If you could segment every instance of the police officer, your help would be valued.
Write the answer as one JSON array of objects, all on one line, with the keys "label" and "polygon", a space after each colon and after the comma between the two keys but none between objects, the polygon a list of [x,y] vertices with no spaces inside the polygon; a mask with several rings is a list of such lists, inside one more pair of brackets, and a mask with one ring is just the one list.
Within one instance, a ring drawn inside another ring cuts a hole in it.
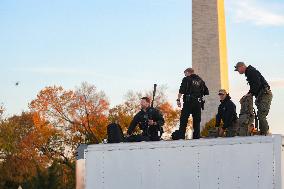
[{"label": "police officer", "polygon": [[251,95],[256,97],[255,103],[258,109],[257,113],[259,120],[260,134],[262,135],[266,135],[268,134],[269,126],[266,118],[269,112],[271,103],[273,96],[269,85],[265,79],[257,69],[251,66],[251,65],[247,66],[242,62],[238,62],[235,67],[235,71],[239,71],[239,74],[244,74],[247,78],[248,84],[250,85],[250,89],[247,95],[249,96]]},{"label": "police officer", "polygon": [[[225,129],[226,131],[226,136],[229,137],[233,137],[237,135],[238,126],[237,119],[236,107],[234,103],[232,102],[231,98],[228,93],[224,89],[220,89],[218,95],[219,95],[221,104],[220,104],[218,108],[218,112],[216,116],[216,125],[214,125],[218,128],[219,126],[219,136],[223,136],[224,134]],[[223,127],[221,127],[220,128],[221,119],[223,122]]]},{"label": "police officer", "polygon": [[183,95],[183,107],[181,111],[180,124],[179,130],[175,131],[172,135],[172,139],[176,140],[181,139],[185,139],[185,134],[189,116],[192,114],[193,120],[193,128],[194,130],[193,135],[193,139],[199,139],[200,137],[200,131],[201,113],[201,109],[203,101],[202,98],[205,95],[209,95],[209,92],[207,87],[205,83],[198,75],[194,74],[194,70],[191,68],[187,68],[184,72],[185,76],[182,81],[179,91],[177,102],[178,107],[181,107],[181,98]]},{"label": "police officer", "polygon": [[140,135],[133,136],[130,140],[138,142],[139,141],[156,141],[160,140],[163,131],[162,128],[165,122],[163,117],[159,110],[155,109],[150,106],[151,102],[150,98],[146,97],[141,98],[140,106],[141,104],[141,109],[134,117],[127,131],[128,137],[132,135],[137,125],[138,125],[141,130],[142,130],[142,134]]}]

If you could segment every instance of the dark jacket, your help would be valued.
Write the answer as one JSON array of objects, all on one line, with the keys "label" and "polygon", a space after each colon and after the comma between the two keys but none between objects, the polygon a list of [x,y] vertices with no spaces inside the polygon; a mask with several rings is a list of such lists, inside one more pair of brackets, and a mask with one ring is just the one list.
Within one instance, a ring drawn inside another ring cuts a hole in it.
[{"label": "dark jacket", "polygon": [[152,120],[155,122],[157,122],[157,128],[161,128],[164,124],[165,122],[163,117],[159,110],[155,109],[156,108],[149,107],[146,111],[146,113],[144,110],[140,110],[134,117],[128,129],[127,133],[130,135],[132,134],[136,127],[138,125],[141,130],[143,131],[143,135],[147,135],[148,124],[148,120]]},{"label": "dark jacket", "polygon": [[249,94],[250,93],[255,96],[259,96],[258,95],[261,90],[262,89],[266,88],[270,88],[270,87],[265,79],[258,70],[250,65],[246,68],[245,75],[247,78],[248,83],[250,86]]},{"label": "dark jacket", "polygon": [[189,76],[184,77],[180,86],[179,93],[186,95],[190,95],[194,97],[199,98],[206,95],[209,95],[209,91],[204,81],[199,76],[195,74],[192,74]]},{"label": "dark jacket", "polygon": [[237,119],[236,107],[234,103],[231,100],[231,98],[228,94],[225,99],[222,101],[220,101],[221,103],[218,108],[218,113],[216,116],[216,127],[219,127],[222,119],[224,124],[223,127],[225,129],[232,126],[234,121],[238,120]]}]

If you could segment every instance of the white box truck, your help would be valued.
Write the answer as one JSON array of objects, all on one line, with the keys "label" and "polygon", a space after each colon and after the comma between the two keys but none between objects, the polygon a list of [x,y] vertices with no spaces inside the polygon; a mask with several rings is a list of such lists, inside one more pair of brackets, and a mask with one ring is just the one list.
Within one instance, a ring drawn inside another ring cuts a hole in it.
[{"label": "white box truck", "polygon": [[80,185],[87,189],[284,189],[284,151],[283,147],[284,143],[283,137],[279,135],[263,136],[223,138],[192,140],[167,141],[151,142],[108,144],[90,145],[86,147],[84,155],[85,162],[84,177],[84,185]]}]

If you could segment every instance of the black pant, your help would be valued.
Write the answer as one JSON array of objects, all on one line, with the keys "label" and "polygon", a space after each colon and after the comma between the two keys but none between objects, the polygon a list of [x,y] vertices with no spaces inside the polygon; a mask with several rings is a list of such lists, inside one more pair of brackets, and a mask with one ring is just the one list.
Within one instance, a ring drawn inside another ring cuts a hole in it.
[{"label": "black pant", "polygon": [[191,98],[187,100],[186,99],[184,100],[183,107],[181,111],[180,123],[180,127],[179,129],[181,133],[181,135],[185,136],[186,128],[190,114],[192,114],[193,120],[193,128],[194,130],[193,135],[193,139],[199,139],[200,137],[200,131],[201,113],[201,102],[196,98]]}]

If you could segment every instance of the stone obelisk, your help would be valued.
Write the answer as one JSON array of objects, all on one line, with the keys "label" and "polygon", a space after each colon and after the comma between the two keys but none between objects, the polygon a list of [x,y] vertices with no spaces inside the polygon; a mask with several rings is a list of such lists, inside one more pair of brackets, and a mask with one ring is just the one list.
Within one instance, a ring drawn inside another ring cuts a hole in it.
[{"label": "stone obelisk", "polygon": [[220,103],[218,96],[218,90],[222,88],[228,90],[229,89],[227,55],[226,38],[225,15],[224,4],[224,0],[192,0],[192,66],[197,74],[201,76],[208,86],[210,95],[204,98],[206,99],[205,109],[202,114],[202,118],[201,127],[216,115],[218,106]]}]

